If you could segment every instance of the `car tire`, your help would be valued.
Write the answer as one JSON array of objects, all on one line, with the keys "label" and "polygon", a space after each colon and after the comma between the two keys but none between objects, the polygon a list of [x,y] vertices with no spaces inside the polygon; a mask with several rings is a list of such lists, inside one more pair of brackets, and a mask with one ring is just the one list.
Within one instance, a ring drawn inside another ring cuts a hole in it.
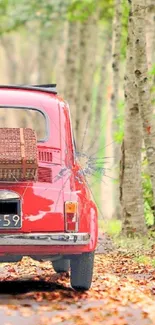
[{"label": "car tire", "polygon": [[71,259],[71,286],[77,291],[84,291],[89,290],[91,286],[93,273],[94,261],[94,252],[90,252],[88,253],[84,253]]},{"label": "car tire", "polygon": [[70,260],[64,259],[59,259],[61,260],[54,261],[53,260],[52,265],[56,273],[59,273],[68,272],[70,267]]}]

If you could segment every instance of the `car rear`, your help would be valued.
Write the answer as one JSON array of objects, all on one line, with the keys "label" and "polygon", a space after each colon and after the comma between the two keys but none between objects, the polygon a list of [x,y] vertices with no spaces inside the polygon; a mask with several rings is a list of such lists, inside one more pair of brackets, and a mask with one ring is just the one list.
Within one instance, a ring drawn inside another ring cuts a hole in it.
[{"label": "car rear", "polygon": [[[13,258],[14,261],[24,255],[28,255],[36,258],[47,257],[53,260],[59,257],[62,265],[62,261],[71,261],[72,277],[76,278],[75,273],[77,266],[74,265],[79,256],[87,260],[86,264],[93,263],[94,250],[96,245],[97,235],[96,219],[97,215],[95,204],[90,199],[90,194],[84,183],[82,185],[77,176],[78,168],[74,161],[74,157],[72,137],[68,108],[64,102],[54,94],[35,89],[15,88],[0,87],[1,101],[0,108],[6,115],[11,117],[9,121],[0,115],[0,127],[12,127],[12,125],[21,128],[26,127],[30,127],[36,131],[38,141],[37,145],[38,157],[38,175],[36,180],[28,180],[0,181],[0,255],[2,260]],[[15,112],[21,112],[21,118],[17,121]],[[74,278],[72,286],[76,288],[81,286],[79,286]],[[34,115],[39,113],[43,120]],[[55,263],[55,269],[60,270],[59,266]],[[89,287],[91,281],[89,280],[86,287]],[[92,271],[89,271],[89,277],[91,278]]]}]

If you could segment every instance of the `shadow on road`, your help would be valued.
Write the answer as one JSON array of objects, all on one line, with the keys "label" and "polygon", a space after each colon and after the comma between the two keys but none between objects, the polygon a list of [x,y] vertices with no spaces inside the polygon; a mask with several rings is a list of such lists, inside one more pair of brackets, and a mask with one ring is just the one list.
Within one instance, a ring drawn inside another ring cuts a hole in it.
[{"label": "shadow on road", "polygon": [[31,280],[25,281],[21,280],[23,281],[10,281],[0,282],[0,294],[7,294],[14,295],[23,294],[31,292],[51,292],[57,290],[70,291],[74,291],[70,288],[64,287],[63,285],[55,283],[51,283],[41,280],[42,281],[37,281]]}]

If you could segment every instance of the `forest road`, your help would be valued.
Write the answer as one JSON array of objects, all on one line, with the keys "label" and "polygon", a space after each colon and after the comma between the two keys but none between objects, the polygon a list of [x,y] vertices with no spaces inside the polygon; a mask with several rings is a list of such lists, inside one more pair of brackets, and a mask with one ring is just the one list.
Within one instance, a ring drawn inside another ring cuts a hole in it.
[{"label": "forest road", "polygon": [[87,293],[76,292],[70,287],[69,280],[69,274],[57,275],[49,262],[37,262],[25,256],[21,262],[15,263],[4,263],[0,265],[0,325],[51,325],[55,324],[72,325],[78,324],[83,325],[93,324],[97,325],[101,324],[106,325],[144,325],[155,324],[155,268],[149,265],[139,264],[129,255],[109,248],[103,254],[96,254],[94,274],[92,287]]}]

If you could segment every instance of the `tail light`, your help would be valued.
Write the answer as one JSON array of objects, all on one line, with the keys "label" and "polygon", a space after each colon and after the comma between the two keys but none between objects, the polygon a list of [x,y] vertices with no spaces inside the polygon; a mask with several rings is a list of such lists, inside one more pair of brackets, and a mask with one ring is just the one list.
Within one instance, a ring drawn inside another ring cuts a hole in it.
[{"label": "tail light", "polygon": [[77,209],[78,207],[77,202],[71,202],[67,201],[66,203],[65,201],[65,230],[69,232],[74,232],[78,231],[78,209]]}]

